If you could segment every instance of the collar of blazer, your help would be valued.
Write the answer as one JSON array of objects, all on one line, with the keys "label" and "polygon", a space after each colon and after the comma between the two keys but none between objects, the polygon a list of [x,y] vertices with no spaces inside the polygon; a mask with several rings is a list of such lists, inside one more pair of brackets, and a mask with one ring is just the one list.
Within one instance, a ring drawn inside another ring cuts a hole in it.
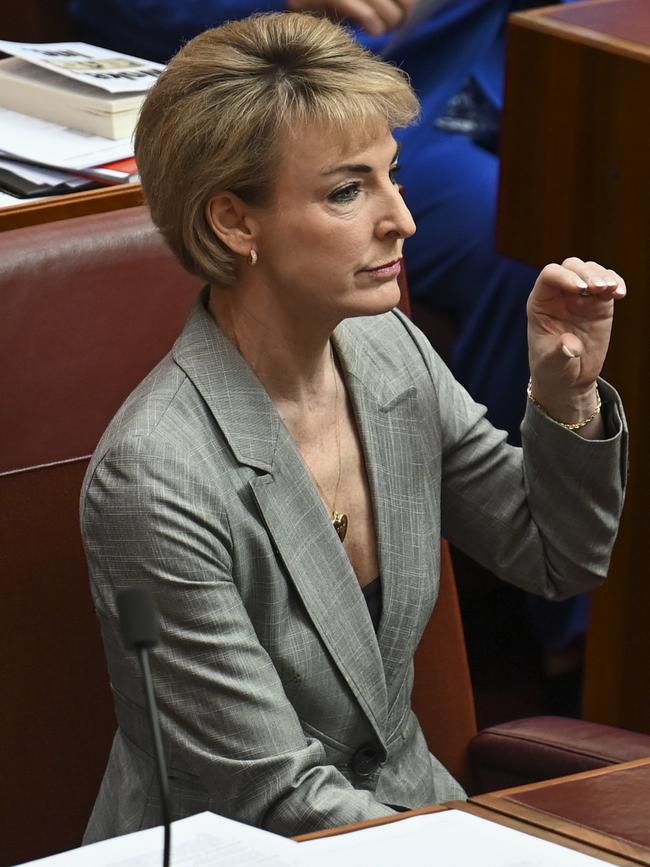
[{"label": "collar of blazer", "polygon": [[[173,349],[173,357],[200,392],[239,462],[263,471],[250,484],[275,548],[323,641],[382,741],[387,737],[387,713],[397,695],[426,620],[437,576],[431,575],[431,559],[421,551],[417,516],[425,509],[422,441],[415,387],[399,377],[387,377],[362,332],[371,330],[370,320],[341,323],[334,334],[334,344],[355,411],[374,505],[383,596],[383,612],[378,637],[374,632],[356,576],[297,449],[269,397],[249,366],[207,313],[203,295]],[[403,329],[396,316],[394,328]],[[426,540],[437,547],[438,538]]]}]

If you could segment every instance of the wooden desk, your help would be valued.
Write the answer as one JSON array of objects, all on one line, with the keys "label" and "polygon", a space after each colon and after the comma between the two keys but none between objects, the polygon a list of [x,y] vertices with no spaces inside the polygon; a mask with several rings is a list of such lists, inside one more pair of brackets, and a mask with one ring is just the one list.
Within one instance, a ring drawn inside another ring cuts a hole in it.
[{"label": "wooden desk", "polygon": [[409,811],[392,816],[344,826],[319,832],[297,836],[295,839],[300,842],[349,833],[380,825],[407,820],[414,816],[443,811],[447,809],[456,809],[490,821],[592,856],[622,867],[638,867],[639,863],[646,864],[617,852],[612,852],[608,836],[594,831],[588,841],[575,837],[569,833],[563,833],[534,821],[511,814],[506,810],[495,809],[492,805],[479,803],[483,798],[478,798],[469,802],[455,802]]},{"label": "wooden desk", "polygon": [[650,112],[646,106],[650,89],[650,2],[646,0],[588,0],[565,6],[548,7],[514,15],[510,19],[499,216],[498,245],[507,254],[537,265],[575,255],[607,264],[624,274],[630,291],[628,299],[618,307],[606,373],[624,397],[632,439],[630,481],[624,517],[607,584],[596,594],[587,651],[584,714],[590,719],[650,733],[650,696],[646,664],[650,657],[650,589],[644,555],[650,536],[650,513],[645,499],[650,486],[650,461],[645,460],[650,378],[647,325],[650,320]]},{"label": "wooden desk", "polygon": [[622,861],[612,862],[650,865],[650,757],[648,758],[548,781],[509,789],[472,798],[470,803],[492,812],[496,816],[507,817],[522,822],[528,827],[550,832],[568,840],[594,845]]},{"label": "wooden desk", "polygon": [[0,208],[0,231],[4,231],[98,213],[111,211],[143,204],[142,188],[139,183],[114,186],[49,198],[29,200],[18,205]]}]

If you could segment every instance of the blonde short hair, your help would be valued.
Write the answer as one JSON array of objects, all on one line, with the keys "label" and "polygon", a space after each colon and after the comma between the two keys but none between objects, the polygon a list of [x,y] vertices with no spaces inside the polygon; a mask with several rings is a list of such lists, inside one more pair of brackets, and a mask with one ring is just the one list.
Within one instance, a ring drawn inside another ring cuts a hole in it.
[{"label": "blonde short hair", "polygon": [[143,187],[154,221],[183,266],[212,284],[225,285],[235,283],[236,257],[214,234],[206,217],[206,205],[217,191],[231,191],[250,204],[265,204],[270,198],[282,131],[304,125],[317,125],[351,136],[383,127],[391,129],[409,124],[416,117],[419,105],[404,73],[364,50],[345,29],[323,18],[307,14],[283,12],[251,16],[205,32],[186,44],[171,62],[145,100],[136,131],[135,150]]}]

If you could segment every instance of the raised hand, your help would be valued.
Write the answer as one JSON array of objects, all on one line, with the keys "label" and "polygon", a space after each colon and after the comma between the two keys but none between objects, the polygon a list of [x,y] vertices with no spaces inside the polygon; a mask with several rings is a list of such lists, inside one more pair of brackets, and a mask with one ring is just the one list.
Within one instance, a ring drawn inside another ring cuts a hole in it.
[{"label": "raised hand", "polygon": [[371,35],[381,35],[403,24],[407,16],[415,4],[416,0],[287,0],[288,8],[293,11],[299,11],[321,13],[335,20],[348,19],[359,25]]},{"label": "raised hand", "polygon": [[594,262],[587,262],[572,256],[560,265],[552,264],[545,267],[536,282],[527,304],[529,357],[532,394],[555,420],[572,424],[589,416],[595,405],[595,383],[605,360],[611,332],[614,302],[626,296],[626,285],[617,273]]}]

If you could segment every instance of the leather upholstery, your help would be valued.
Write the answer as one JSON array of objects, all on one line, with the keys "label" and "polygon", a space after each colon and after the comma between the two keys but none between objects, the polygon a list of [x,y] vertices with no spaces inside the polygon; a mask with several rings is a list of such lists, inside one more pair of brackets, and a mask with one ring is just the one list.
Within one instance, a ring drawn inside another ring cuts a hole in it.
[{"label": "leather upholstery", "polygon": [[[4,713],[0,714],[0,775],[11,795],[0,799],[0,864],[13,864],[78,845],[100,783],[115,725],[102,647],[90,595],[79,530],[78,499],[87,459],[109,420],[131,389],[165,353],[181,329],[201,283],[178,266],[152,226],[146,209],[142,207],[0,233],[0,323],[2,418],[0,429],[0,582],[4,626],[0,631],[0,663]],[[82,702],[83,714],[69,712]]]},{"label": "leather upholstery", "polygon": [[640,758],[650,755],[650,736],[588,721],[548,716],[540,716],[501,724],[485,729],[471,742],[470,749],[473,770],[476,776],[476,790],[482,792],[544,780]]},{"label": "leather upholstery", "polygon": [[78,845],[102,776],[115,725],[110,692],[97,620],[93,611],[78,525],[78,495],[87,463],[86,459],[0,476],[0,592],[2,599],[2,627],[0,631],[0,681],[2,685],[0,776],[6,791],[0,801],[0,865],[16,864]]},{"label": "leather upholstery", "polygon": [[0,472],[90,455],[106,425],[127,394],[162,357],[180,331],[201,283],[182,269],[163,244],[144,206],[0,233],[0,290],[3,308],[0,326],[0,342],[5,360],[0,366],[0,386],[4,417],[12,422],[0,427]]}]

